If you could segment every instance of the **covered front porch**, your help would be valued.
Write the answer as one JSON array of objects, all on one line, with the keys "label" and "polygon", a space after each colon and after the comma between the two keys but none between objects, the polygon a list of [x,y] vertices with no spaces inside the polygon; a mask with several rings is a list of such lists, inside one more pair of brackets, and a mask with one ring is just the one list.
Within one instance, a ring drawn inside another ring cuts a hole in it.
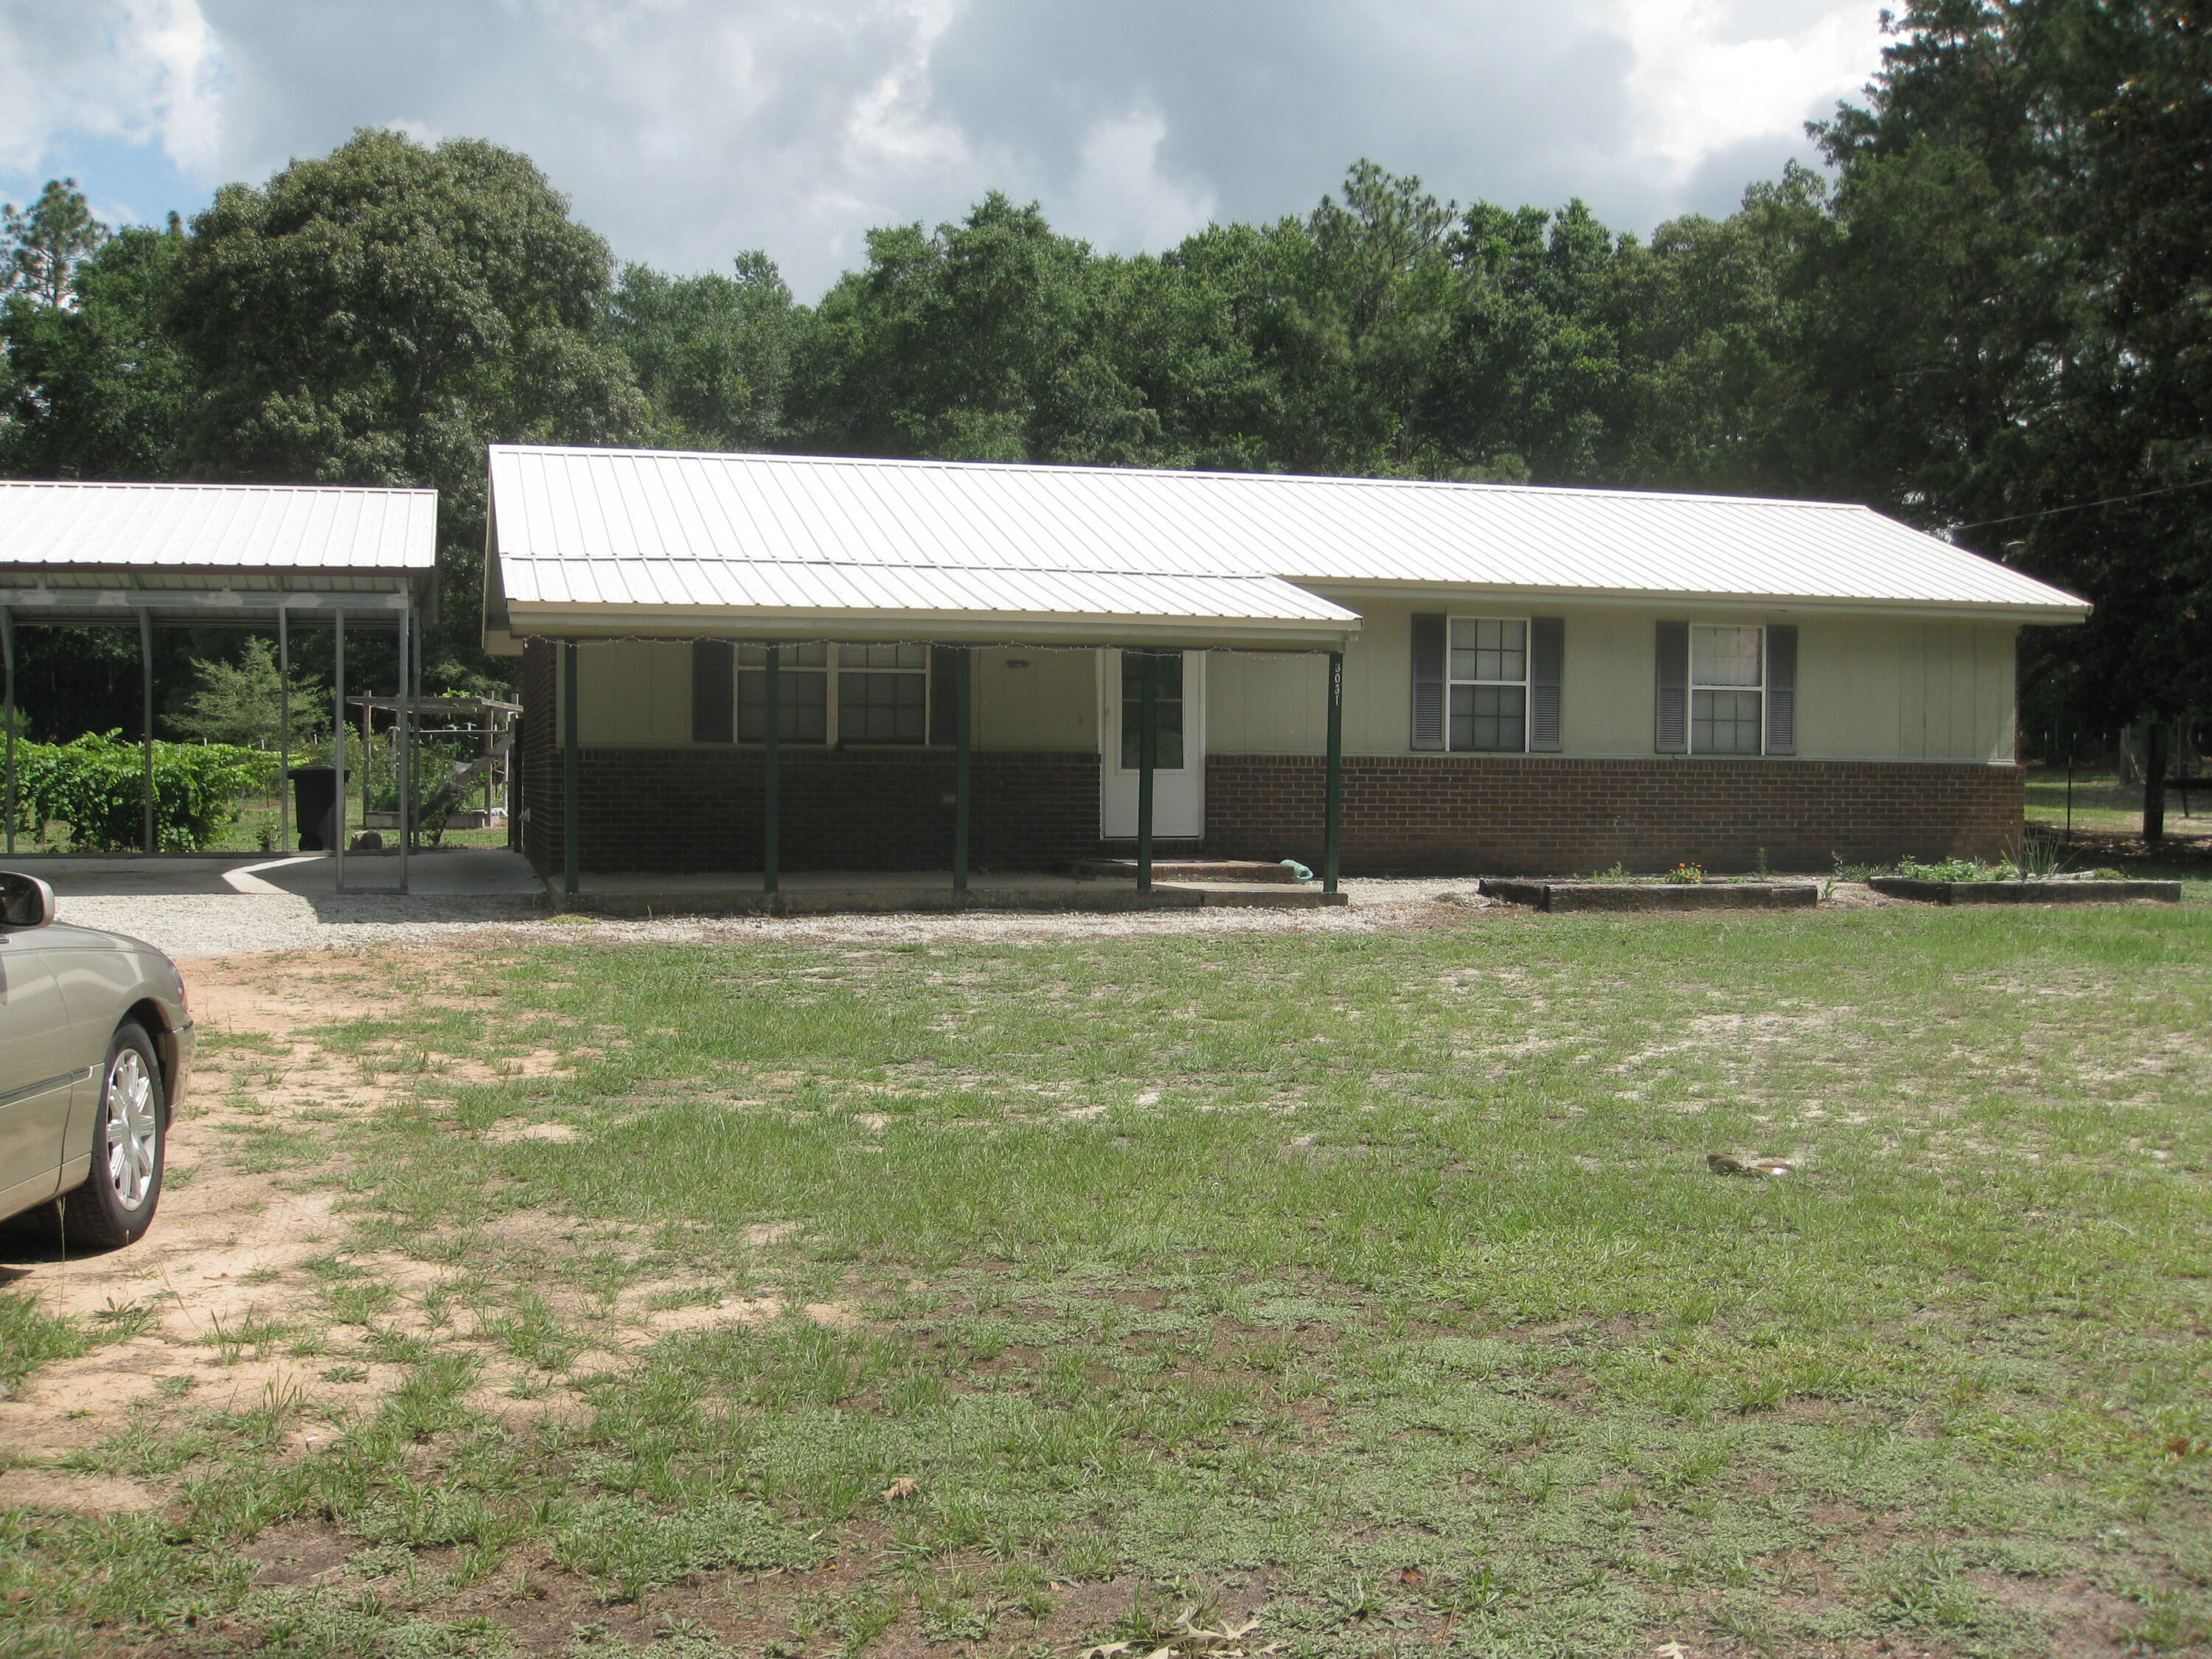
[{"label": "covered front porch", "polygon": [[[1178,629],[1141,644],[948,642],[939,637],[905,642],[912,661],[927,661],[928,725],[903,743],[822,738],[823,644],[714,635],[535,639],[525,653],[524,843],[558,907],[617,914],[972,908],[1108,909],[1231,904],[1298,908],[1332,902],[1338,892],[1342,796],[1343,637],[1322,651],[1262,647],[1285,667],[1311,663],[1290,681],[1325,751],[1304,788],[1304,827],[1255,866],[1192,863],[1202,829],[1184,813],[1204,775],[1202,714],[1176,694],[1198,678],[1206,658],[1256,648],[1214,628]],[[978,661],[1003,663],[1010,649],[1035,694],[1097,675],[1102,713],[1079,750],[979,743],[979,714],[1005,706],[977,693]],[[689,743],[650,740],[609,718],[610,704],[645,696],[688,672],[695,722],[733,706],[729,728]],[[840,620],[832,662],[861,660],[852,622]],[[1285,853],[1311,866],[1304,884],[1271,861]]]}]

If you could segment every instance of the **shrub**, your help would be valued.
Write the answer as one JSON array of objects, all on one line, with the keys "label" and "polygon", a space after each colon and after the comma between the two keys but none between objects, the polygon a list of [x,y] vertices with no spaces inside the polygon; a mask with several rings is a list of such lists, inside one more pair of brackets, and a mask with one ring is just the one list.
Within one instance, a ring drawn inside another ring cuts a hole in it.
[{"label": "shrub", "polygon": [[1953,857],[1934,861],[1922,861],[1908,855],[1897,862],[1894,872],[1899,877],[1923,881],[1946,883],[1986,881],[1997,878],[2002,872],[1996,867],[1969,858]]},{"label": "shrub", "polygon": [[[19,825],[39,834],[49,820],[68,824],[72,851],[132,850],[143,846],[145,764],[143,749],[112,731],[52,745],[19,744],[17,750]],[[238,817],[240,797],[275,784],[276,757],[252,750],[220,744],[179,744],[157,741],[152,745],[155,843],[161,851],[198,851]]]},{"label": "shrub", "polygon": [[1702,865],[1693,861],[1684,861],[1678,864],[1664,874],[1662,879],[1671,883],[1687,884],[1701,884],[1705,878],[1705,872]]}]

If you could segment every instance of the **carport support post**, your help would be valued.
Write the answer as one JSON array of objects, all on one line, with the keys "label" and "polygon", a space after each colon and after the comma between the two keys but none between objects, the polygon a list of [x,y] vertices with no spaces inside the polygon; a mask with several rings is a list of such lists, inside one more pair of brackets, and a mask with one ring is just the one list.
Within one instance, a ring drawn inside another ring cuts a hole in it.
[{"label": "carport support post", "polygon": [[401,611],[398,635],[399,704],[398,714],[398,887],[401,893],[409,891],[409,852],[412,834],[414,744],[412,684],[410,675],[410,655],[414,648],[412,605]]},{"label": "carport support post", "polygon": [[771,642],[764,647],[763,751],[763,893],[775,894],[780,886],[780,753],[781,724],[780,646]]},{"label": "carport support post", "polygon": [[957,648],[956,668],[954,847],[953,890],[966,893],[969,884],[971,796],[970,763],[971,741],[972,648],[963,646]]},{"label": "carport support post", "polygon": [[347,801],[344,767],[346,731],[344,665],[344,611],[339,608],[333,610],[334,696],[332,704],[335,783],[331,819],[331,848],[334,862],[334,889],[344,892],[345,823]]},{"label": "carport support post", "polygon": [[143,608],[137,612],[142,656],[142,709],[143,774],[143,851],[149,854],[157,851],[155,823],[152,638],[149,612]]},{"label": "carport support post", "polygon": [[580,885],[580,691],[579,646],[574,639],[562,642],[563,854],[564,858],[563,891],[571,896],[579,893]]},{"label": "carport support post", "polygon": [[1339,889],[1342,787],[1342,727],[1344,656],[1340,651],[1328,654],[1328,691],[1324,811],[1323,890],[1333,895]]},{"label": "carport support post", "polygon": [[1157,657],[1147,648],[1139,653],[1139,727],[1138,798],[1138,860],[1137,889],[1140,893],[1152,890],[1155,771],[1157,763],[1158,728]]},{"label": "carport support post", "polygon": [[279,766],[277,778],[277,830],[273,850],[280,855],[290,854],[289,815],[289,633],[287,609],[280,605],[276,610],[279,680]]},{"label": "carport support post", "polygon": [[4,656],[6,737],[5,740],[5,852],[10,856],[14,855],[17,813],[15,672],[14,634],[11,611],[0,606],[0,654]]}]

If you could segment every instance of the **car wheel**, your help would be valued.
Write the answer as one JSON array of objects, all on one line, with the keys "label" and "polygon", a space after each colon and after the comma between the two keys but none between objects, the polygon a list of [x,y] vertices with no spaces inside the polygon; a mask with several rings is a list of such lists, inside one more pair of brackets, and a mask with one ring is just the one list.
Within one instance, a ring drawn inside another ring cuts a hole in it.
[{"label": "car wheel", "polygon": [[105,1249],[129,1245],[143,1235],[154,1217],[161,1189],[166,1150],[166,1130],[162,1077],[152,1041],[137,1024],[127,1022],[118,1027],[106,1054],[94,1133],[91,1170],[85,1182],[64,1198],[62,1218],[65,1244]]}]

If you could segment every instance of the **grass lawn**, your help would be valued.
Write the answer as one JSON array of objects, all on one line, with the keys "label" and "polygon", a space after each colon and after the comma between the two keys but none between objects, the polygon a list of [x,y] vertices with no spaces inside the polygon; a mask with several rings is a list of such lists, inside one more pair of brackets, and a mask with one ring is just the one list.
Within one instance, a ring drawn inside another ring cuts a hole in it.
[{"label": "grass lawn", "polygon": [[[0,1650],[329,1655],[1072,1655],[1103,1640],[1196,1655],[2069,1654],[2202,1650],[2212,1636],[2212,905],[2201,882],[2182,908],[1870,910],[1616,918],[1474,915],[1434,928],[1361,936],[1212,936],[986,946],[603,947],[376,958],[334,969],[333,994],[391,995],[390,1014],[325,1024],[313,1037],[379,1103],[352,1112],[297,1104],[288,1042],[229,1037],[221,1142],[200,1154],[293,1193],[339,1188],[337,1231],[270,1285],[270,1311],[202,1335],[197,1374],[162,1382],[125,1429],[63,1462],[148,1484],[169,1506],[137,1515],[0,1510]],[[99,1336],[0,1300],[36,1364]],[[245,1407],[202,1405],[225,1365],[272,1378]],[[1712,1175],[1708,1152],[1798,1160],[1775,1180]]]},{"label": "grass lawn", "polygon": [[[2071,823],[2077,834],[2136,836],[2142,823],[2142,786],[2124,781],[2117,773],[2080,769],[2073,775]],[[2039,828],[2061,828],[2068,823],[2068,774],[2064,767],[2028,767],[2025,786],[2027,821]],[[2179,792],[2167,793],[2166,831],[2169,839],[2178,842],[2212,842],[2212,791],[2191,791],[2187,800],[2192,813],[2185,817]]]}]

